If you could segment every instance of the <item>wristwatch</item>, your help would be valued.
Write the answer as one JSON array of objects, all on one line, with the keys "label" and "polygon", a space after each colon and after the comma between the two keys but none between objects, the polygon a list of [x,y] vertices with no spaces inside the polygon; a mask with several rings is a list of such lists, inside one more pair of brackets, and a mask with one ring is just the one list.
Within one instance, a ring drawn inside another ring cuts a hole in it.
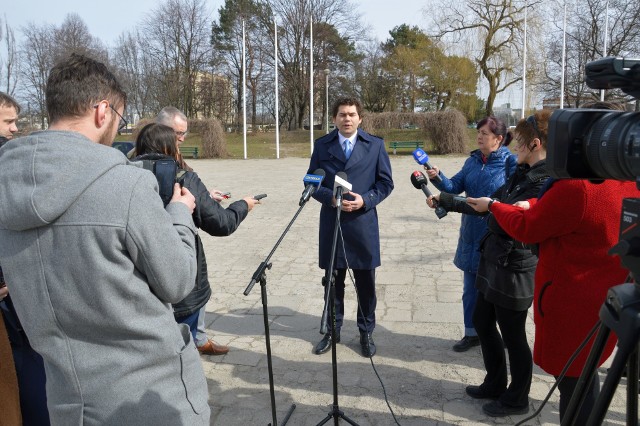
[{"label": "wristwatch", "polygon": [[487,208],[489,212],[490,212],[492,204],[497,200],[493,199],[490,199],[490,202],[489,200]]}]

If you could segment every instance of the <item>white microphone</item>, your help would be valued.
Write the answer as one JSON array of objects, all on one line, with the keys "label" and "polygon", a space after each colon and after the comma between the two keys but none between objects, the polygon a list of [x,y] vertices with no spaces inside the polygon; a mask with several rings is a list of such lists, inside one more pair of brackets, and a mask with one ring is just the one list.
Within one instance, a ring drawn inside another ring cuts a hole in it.
[{"label": "white microphone", "polygon": [[347,191],[351,191],[353,185],[347,181],[347,174],[344,172],[339,172],[335,175],[334,184],[334,195],[336,199],[336,207],[340,209],[341,208],[343,192]]}]

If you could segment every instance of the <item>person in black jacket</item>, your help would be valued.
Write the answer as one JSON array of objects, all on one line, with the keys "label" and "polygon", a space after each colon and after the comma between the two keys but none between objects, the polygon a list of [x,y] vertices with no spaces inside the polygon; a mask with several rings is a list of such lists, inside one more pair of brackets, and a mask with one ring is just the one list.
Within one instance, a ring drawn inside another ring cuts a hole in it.
[{"label": "person in black jacket", "polygon": [[[193,220],[196,227],[214,236],[227,236],[233,233],[258,201],[251,197],[246,197],[229,205],[226,209],[212,198],[210,192],[195,172],[179,169],[178,176],[178,182],[189,190],[196,198],[196,206],[193,212]],[[199,310],[207,303],[211,295],[211,287],[208,279],[207,264],[204,249],[200,238],[196,233],[197,267],[197,274],[194,288],[188,296],[180,302],[173,305],[174,313],[177,322],[189,325],[195,343]],[[178,159],[178,153],[175,142],[175,133],[172,127],[156,123],[151,123],[142,128],[136,140],[136,151],[138,155],[132,161],[139,161],[147,159],[154,160],[170,158],[174,160]],[[219,351],[214,354],[225,354],[228,350]]]},{"label": "person in black jacket", "polygon": [[[483,383],[478,386],[472,385],[466,387],[466,394],[478,399],[496,399],[483,405],[483,411],[488,415],[496,417],[525,413],[529,411],[528,397],[532,378],[532,356],[525,330],[528,309],[533,301],[534,275],[538,260],[533,248],[511,238],[500,226],[490,213],[488,219],[488,229],[480,245],[481,254],[475,286],[479,292],[473,314],[473,323],[479,335],[486,372]],[[535,197],[548,177],[547,169],[545,164],[548,122],[551,112],[544,110],[520,121],[514,130],[516,143],[514,151],[517,155],[517,168],[506,184],[495,191],[491,198],[503,203],[516,204]],[[437,199],[442,207],[449,211],[455,211],[468,214],[488,214],[477,212],[463,200],[447,193],[441,193],[427,201],[433,208],[433,199]],[[511,382],[508,387],[507,364],[504,352],[505,345],[508,351]],[[501,328],[499,333],[495,323]]]}]

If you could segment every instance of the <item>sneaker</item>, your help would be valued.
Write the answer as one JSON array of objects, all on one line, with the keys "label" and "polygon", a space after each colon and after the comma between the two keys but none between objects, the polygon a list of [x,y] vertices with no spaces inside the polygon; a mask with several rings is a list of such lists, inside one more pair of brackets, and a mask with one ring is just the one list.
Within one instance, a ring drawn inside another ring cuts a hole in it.
[{"label": "sneaker", "polygon": [[453,345],[453,350],[457,352],[464,352],[475,346],[480,346],[479,336],[464,336],[460,341]]}]

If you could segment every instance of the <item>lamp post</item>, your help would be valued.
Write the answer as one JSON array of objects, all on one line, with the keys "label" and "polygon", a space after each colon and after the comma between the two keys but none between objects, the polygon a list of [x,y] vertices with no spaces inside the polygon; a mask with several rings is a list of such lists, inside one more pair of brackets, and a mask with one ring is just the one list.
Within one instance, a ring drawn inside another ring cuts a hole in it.
[{"label": "lamp post", "polygon": [[324,69],[325,79],[325,127],[327,135],[329,132],[329,101],[328,103],[329,97],[328,85],[330,70],[328,69]]}]

